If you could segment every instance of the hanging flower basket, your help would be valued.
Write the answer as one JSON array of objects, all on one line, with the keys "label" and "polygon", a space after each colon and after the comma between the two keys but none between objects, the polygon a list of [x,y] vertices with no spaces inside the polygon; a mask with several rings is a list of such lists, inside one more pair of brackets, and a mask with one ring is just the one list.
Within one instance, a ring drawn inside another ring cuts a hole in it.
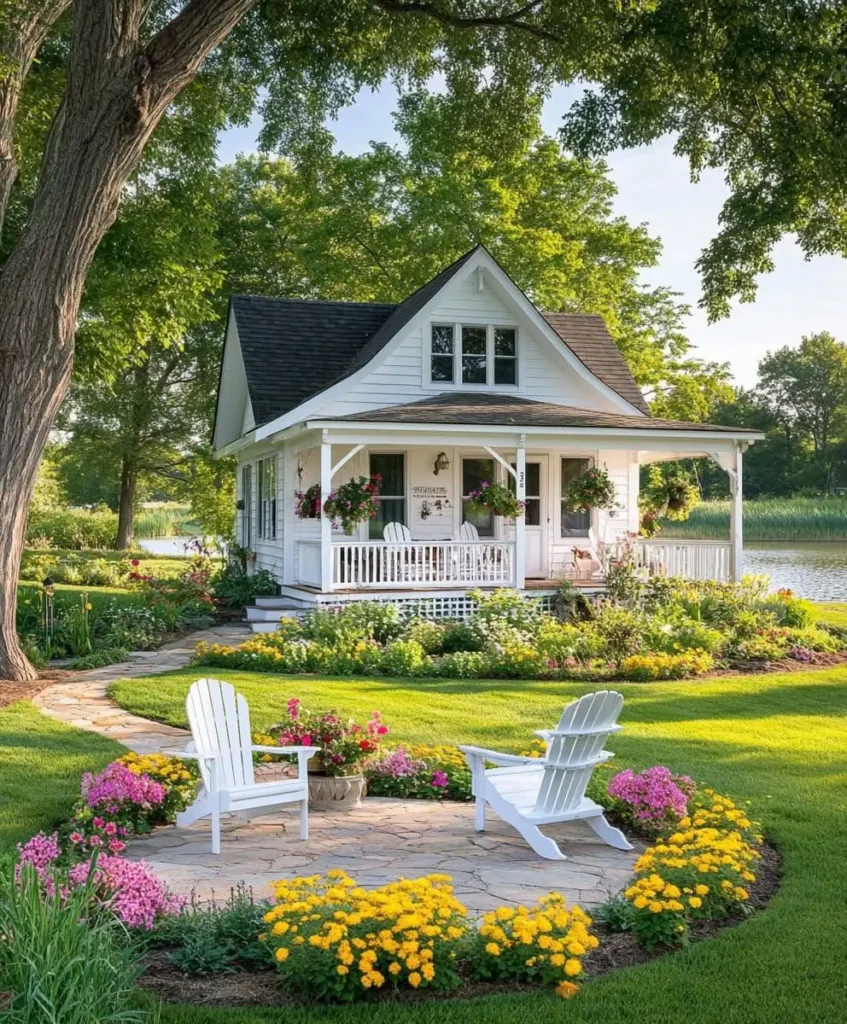
[{"label": "hanging flower basket", "polygon": [[340,486],[326,498],[323,504],[323,511],[333,522],[334,527],[341,526],[345,533],[350,533],[355,526],[376,517],[379,506],[379,486],[382,478],[378,473],[368,477],[353,478],[348,482]]},{"label": "hanging flower basket", "polygon": [[700,496],[698,488],[693,482],[683,475],[677,475],[669,478],[665,481],[666,513],[668,519],[679,521],[687,519],[691,511],[700,502]]},{"label": "hanging flower basket", "polygon": [[570,482],[565,498],[565,504],[568,511],[573,512],[587,512],[592,509],[611,509],[617,507],[615,486],[611,480],[605,467],[590,467],[579,474]]},{"label": "hanging flower basket", "polygon": [[314,484],[305,491],[299,491],[295,492],[296,505],[295,506],[295,513],[298,518],[303,519],[313,519],[320,518],[321,510],[321,489],[319,484]]},{"label": "hanging flower basket", "polygon": [[524,513],[525,503],[518,500],[513,492],[506,486],[502,484],[483,481],[479,489],[471,492],[468,496],[468,509],[473,513],[483,513],[490,512],[495,515],[514,520]]}]

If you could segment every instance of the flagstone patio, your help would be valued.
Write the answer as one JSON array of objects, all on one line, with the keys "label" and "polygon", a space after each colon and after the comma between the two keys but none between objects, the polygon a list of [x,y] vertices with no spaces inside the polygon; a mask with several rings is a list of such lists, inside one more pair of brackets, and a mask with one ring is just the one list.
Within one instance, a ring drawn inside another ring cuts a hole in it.
[{"label": "flagstone patio", "polygon": [[[587,824],[575,822],[544,827],[568,855],[566,862],[546,861],[537,856],[516,832],[489,810],[485,833],[475,832],[473,804],[367,797],[362,807],[346,814],[311,810],[309,841],[299,841],[298,812],[284,809],[248,821],[234,816],[224,816],[221,856],[212,856],[208,820],[183,829],[173,826],[157,829],[151,836],[134,838],[126,856],[146,860],[175,891],[203,900],[227,897],[234,886],[244,882],[260,898],[270,895],[269,883],[276,879],[343,868],[365,887],[375,887],[402,876],[411,878],[434,872],[452,875],[457,894],[474,914],[502,905],[530,903],[551,890],[562,892],[568,900],[586,906],[601,902],[626,885],[639,851],[621,852],[599,843]],[[69,724],[105,735],[140,753],[183,749],[187,732],[133,715],[114,704],[107,695],[109,684],[118,679],[167,671],[189,665],[198,641],[237,643],[251,634],[245,624],[231,624],[187,636],[155,652],[137,652],[125,663],[82,673],[43,690],[34,700],[47,714]]]},{"label": "flagstone patio", "polygon": [[200,899],[223,898],[241,881],[259,898],[270,895],[269,883],[276,879],[323,872],[331,868],[343,868],[365,888],[378,886],[401,876],[411,878],[435,872],[451,875],[458,896],[475,914],[498,906],[530,903],[551,890],[564,893],[569,901],[586,906],[599,903],[626,885],[639,851],[621,852],[599,843],[586,824],[578,822],[544,827],[567,852],[567,861],[543,861],[512,828],[490,813],[488,829],[483,833],[474,832],[473,804],[366,797],[361,808],[345,814],[310,811],[310,840],[298,840],[298,812],[280,811],[249,821],[233,816],[224,817],[221,856],[212,855],[208,821],[185,828],[167,827],[133,841],[127,856],[146,860],[174,890]]}]

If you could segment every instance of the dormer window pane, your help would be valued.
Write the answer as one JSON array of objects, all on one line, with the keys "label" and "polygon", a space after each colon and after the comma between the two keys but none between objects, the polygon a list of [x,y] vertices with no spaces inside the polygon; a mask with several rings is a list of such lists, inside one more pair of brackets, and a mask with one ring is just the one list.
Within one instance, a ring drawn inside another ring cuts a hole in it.
[{"label": "dormer window pane", "polygon": [[516,330],[512,328],[494,328],[494,385],[513,385],[517,383],[517,347]]},{"label": "dormer window pane", "polygon": [[487,359],[486,355],[487,339],[487,331],[485,327],[462,327],[462,384],[487,384]]},{"label": "dormer window pane", "polygon": [[454,342],[452,325],[433,325],[431,343],[431,378],[433,382],[453,383],[454,379]]}]

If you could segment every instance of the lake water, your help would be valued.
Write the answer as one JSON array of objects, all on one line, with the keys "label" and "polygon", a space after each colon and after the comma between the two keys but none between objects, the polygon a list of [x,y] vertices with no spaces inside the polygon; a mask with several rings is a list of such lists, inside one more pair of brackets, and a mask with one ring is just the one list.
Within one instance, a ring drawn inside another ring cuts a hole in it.
[{"label": "lake water", "polygon": [[[847,601],[847,543],[837,542],[752,542],[744,546],[744,569],[745,573],[769,575],[772,589],[789,588],[801,596],[815,601]],[[154,555],[184,555],[188,536],[139,540],[139,546]]]},{"label": "lake water", "polygon": [[847,543],[839,542],[752,542],[744,546],[744,573],[769,575],[772,589],[789,588],[802,597],[816,601],[847,601]]}]

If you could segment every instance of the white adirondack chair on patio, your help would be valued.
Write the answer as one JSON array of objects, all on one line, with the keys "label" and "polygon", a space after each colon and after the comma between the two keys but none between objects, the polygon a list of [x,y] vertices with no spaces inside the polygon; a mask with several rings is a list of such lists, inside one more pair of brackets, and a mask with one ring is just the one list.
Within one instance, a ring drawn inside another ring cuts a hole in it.
[{"label": "white adirondack chair on patio", "polygon": [[[301,746],[273,747],[252,744],[247,701],[228,683],[206,677],[193,683],[186,698],[186,707],[193,740],[185,751],[178,752],[177,756],[198,760],[203,784],[194,803],[176,817],[177,826],[185,826],[205,817],[211,817],[213,854],[220,854],[220,826],[222,813],[239,812],[249,817],[266,812],[266,808],[300,802],[300,839],[308,839],[308,759],[318,752],[317,748]],[[299,776],[264,782],[255,780],[253,752],[297,754]]]},{"label": "white adirondack chair on patio", "polygon": [[[607,822],[601,806],[584,795],[594,767],[614,756],[602,748],[609,735],[622,729],[616,722],[623,703],[622,695],[614,691],[597,691],[575,700],[564,709],[556,729],[534,733],[548,742],[545,759],[504,754],[473,746],[460,746],[471,768],[473,793],[476,800],[476,830],[485,830],[485,807],[488,803],[499,816],[518,830],[535,852],[545,859],[566,860],[556,841],[540,832],[540,825],[584,819],[605,843],[619,850],[633,849],[622,832]],[[501,767],[486,769],[486,761]]]}]

